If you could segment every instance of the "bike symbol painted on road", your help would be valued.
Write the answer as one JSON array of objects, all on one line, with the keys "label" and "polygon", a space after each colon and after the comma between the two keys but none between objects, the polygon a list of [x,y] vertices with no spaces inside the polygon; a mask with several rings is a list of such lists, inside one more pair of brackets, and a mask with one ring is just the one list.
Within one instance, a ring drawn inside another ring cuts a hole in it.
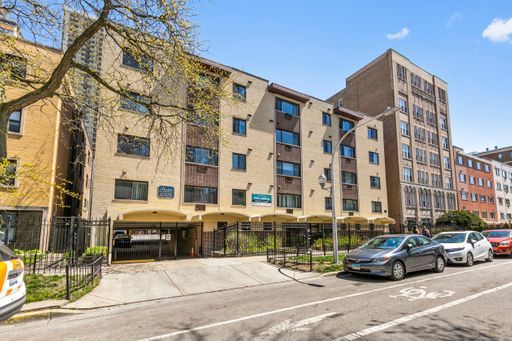
[{"label": "bike symbol painted on road", "polygon": [[400,298],[402,297],[408,299],[410,302],[422,299],[437,299],[449,297],[455,294],[455,292],[450,290],[444,290],[429,292],[426,289],[426,287],[418,287],[420,288],[408,287],[410,288],[405,288],[401,290],[399,295],[389,295],[389,297],[394,298]]}]

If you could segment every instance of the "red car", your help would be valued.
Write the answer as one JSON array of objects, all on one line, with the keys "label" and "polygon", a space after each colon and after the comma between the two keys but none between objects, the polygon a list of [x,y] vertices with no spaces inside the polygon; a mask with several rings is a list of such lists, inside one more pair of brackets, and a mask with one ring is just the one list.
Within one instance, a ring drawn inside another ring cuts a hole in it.
[{"label": "red car", "polygon": [[512,255],[512,229],[500,229],[498,230],[488,230],[481,233],[486,237],[493,247],[493,251],[495,255]]}]

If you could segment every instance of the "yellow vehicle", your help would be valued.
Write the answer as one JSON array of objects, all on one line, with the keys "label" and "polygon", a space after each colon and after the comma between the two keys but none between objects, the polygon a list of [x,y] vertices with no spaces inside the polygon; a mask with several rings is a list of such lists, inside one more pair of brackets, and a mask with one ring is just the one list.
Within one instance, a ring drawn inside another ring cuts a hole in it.
[{"label": "yellow vehicle", "polygon": [[24,304],[26,299],[26,287],[23,279],[24,273],[24,264],[7,246],[0,242],[0,321],[7,319],[19,312]]}]

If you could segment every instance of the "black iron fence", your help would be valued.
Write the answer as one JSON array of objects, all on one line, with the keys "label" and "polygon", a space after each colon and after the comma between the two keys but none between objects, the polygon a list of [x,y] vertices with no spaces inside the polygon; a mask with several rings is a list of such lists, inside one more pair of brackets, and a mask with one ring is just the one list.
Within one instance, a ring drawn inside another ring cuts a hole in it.
[{"label": "black iron fence", "polygon": [[[332,255],[333,251],[333,235],[332,224],[294,223],[265,223],[242,222],[212,231],[214,236],[208,238],[212,243],[207,249],[211,252],[207,254],[215,257],[232,256],[262,256],[267,255],[267,250],[292,250],[303,249],[310,250],[313,256]],[[337,227],[338,251],[349,251],[360,246],[376,236],[386,234],[413,233],[407,227],[400,225],[354,224],[345,224],[339,223]],[[429,228],[432,236],[441,232],[459,229],[454,226],[438,226]]]},{"label": "black iron fence", "polygon": [[101,276],[101,270],[102,262],[107,259],[109,252],[109,244],[110,220],[105,219],[87,220],[77,217],[53,217],[48,224],[43,222],[40,216],[31,219],[7,216],[0,225],[0,240],[12,249],[25,264],[25,274],[30,275],[60,275],[66,277],[66,289],[65,296],[69,298],[74,291],[92,283]]},{"label": "black iron fence", "polygon": [[313,267],[313,252],[311,249],[300,247],[293,248],[287,248],[271,249],[267,249],[267,262],[277,265],[281,267],[289,267],[291,266],[298,269],[306,271],[312,271]]}]

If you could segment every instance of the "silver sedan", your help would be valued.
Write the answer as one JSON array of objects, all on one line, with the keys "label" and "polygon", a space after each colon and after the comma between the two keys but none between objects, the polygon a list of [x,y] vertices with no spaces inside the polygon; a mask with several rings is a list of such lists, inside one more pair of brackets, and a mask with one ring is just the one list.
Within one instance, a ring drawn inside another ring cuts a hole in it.
[{"label": "silver sedan", "polygon": [[468,266],[473,266],[474,262],[479,260],[493,262],[493,253],[492,246],[486,238],[481,233],[474,231],[454,231],[452,232],[444,232],[434,236],[433,241],[441,244],[444,246],[449,263],[460,264],[465,264]]}]

